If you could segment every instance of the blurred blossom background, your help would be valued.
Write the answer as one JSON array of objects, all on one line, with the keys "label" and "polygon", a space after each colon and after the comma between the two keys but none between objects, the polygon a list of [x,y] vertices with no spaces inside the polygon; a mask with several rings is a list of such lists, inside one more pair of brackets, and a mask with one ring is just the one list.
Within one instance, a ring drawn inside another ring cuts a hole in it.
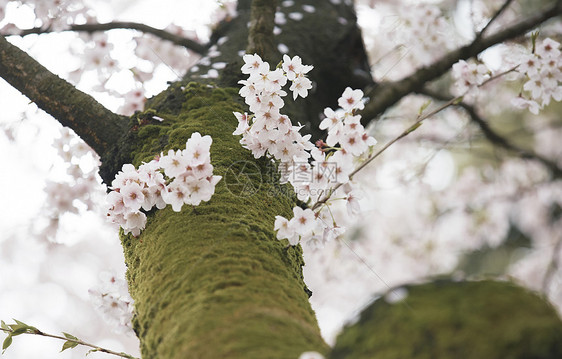
[{"label": "blurred blossom background", "polygon": [[[305,279],[313,293],[311,300],[327,343],[333,343],[340,328],[374,298],[407,283],[420,282],[441,274],[460,279],[487,278],[510,279],[543,294],[562,311],[562,272],[559,258],[562,253],[562,182],[551,178],[543,163],[511,154],[488,143],[465,110],[451,107],[426,121],[419,129],[389,149],[355,178],[362,188],[360,215],[349,216],[344,203],[334,213],[338,223],[349,228],[345,236],[318,249],[305,247]],[[0,318],[7,322],[18,319],[49,333],[67,332],[97,345],[139,356],[138,341],[125,321],[132,309],[126,306],[113,313],[104,312],[99,293],[111,291],[117,299],[128,300],[122,285],[125,269],[117,228],[106,222],[103,204],[106,189],[96,172],[99,159],[77,138],[0,78],[0,151],[3,161],[0,178]],[[143,106],[143,98],[155,95],[202,61],[210,64],[214,61],[139,33],[122,29],[92,36],[69,32],[9,38],[53,72],[77,85],[111,110],[129,114]],[[446,51],[465,43],[503,1],[439,1],[407,2],[357,0],[356,7],[375,81],[398,79],[435,60]],[[133,21],[167,29],[205,44],[216,22],[234,14],[235,1],[159,1],[104,0],[100,1],[79,1],[74,19],[85,21],[95,16],[98,22]],[[561,105],[554,101],[537,116],[509,104],[521,89],[520,80],[514,73],[505,80],[492,82],[468,99],[490,123],[518,145],[562,165],[562,136]],[[427,96],[412,94],[368,128],[381,146],[406,129],[427,101]],[[47,338],[26,336],[15,338],[4,358],[82,358],[87,350],[80,347],[60,353],[62,342]],[[0,29],[11,23],[22,29],[42,25],[36,17],[41,1],[0,1],[7,17],[0,19]],[[479,58],[494,74],[507,70],[529,51],[528,43],[495,46]],[[310,7],[295,11],[291,2],[282,0],[276,26],[281,30],[290,14],[301,13],[305,20]],[[526,2],[517,2],[496,25],[510,21],[526,11]],[[540,31],[560,41],[562,26],[556,21]],[[440,93],[454,93],[454,81],[450,77],[437,83]],[[44,15],[53,25],[64,27],[64,14]],[[93,359],[105,355],[93,352]],[[395,289],[395,296],[406,295]],[[213,72],[202,75],[213,78]]]}]

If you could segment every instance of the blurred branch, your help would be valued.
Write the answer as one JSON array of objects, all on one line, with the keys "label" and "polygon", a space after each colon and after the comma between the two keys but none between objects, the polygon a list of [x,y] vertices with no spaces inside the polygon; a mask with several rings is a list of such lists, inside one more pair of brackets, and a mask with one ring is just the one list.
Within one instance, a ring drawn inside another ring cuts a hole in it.
[{"label": "blurred branch", "polygon": [[503,4],[496,12],[484,27],[476,36],[475,40],[472,42],[479,40],[491,25],[509,6],[513,1],[514,0],[506,0]]},{"label": "blurred branch", "polygon": [[[532,151],[521,148],[514,144],[491,128],[487,121],[482,118],[477,112],[474,106],[467,104],[463,102],[455,103],[455,106],[460,107],[468,114],[472,122],[479,126],[480,129],[488,141],[495,145],[496,145],[513,152],[524,158],[535,160],[540,162],[549,169],[554,178],[562,177],[562,169],[553,161],[543,156]],[[427,89],[422,89],[419,93],[430,97],[439,101],[450,101],[449,97]]]},{"label": "blurred branch", "polygon": [[[91,33],[111,30],[116,29],[123,29],[136,30],[156,36],[162,39],[170,41],[176,45],[185,47],[185,48],[202,55],[206,53],[207,47],[192,40],[175,34],[140,23],[130,22],[119,22],[118,21],[100,24],[100,23],[72,25],[69,28],[61,31],[77,31]],[[40,34],[56,32],[50,28],[43,28],[37,27],[30,29],[23,30],[15,35],[24,36],[31,34]]]},{"label": "blurred branch", "polygon": [[89,95],[77,89],[71,84],[52,73],[22,50],[8,42],[4,37],[0,34],[0,76],[36,104],[40,108],[51,115],[63,125],[72,129],[95,151],[102,156],[114,146],[123,133],[127,122],[125,117],[116,114],[107,109]]},{"label": "blurred branch", "polygon": [[448,53],[431,65],[419,69],[413,74],[401,80],[390,82],[384,82],[380,83],[366,94],[370,99],[361,114],[368,122],[395,104],[404,97],[413,92],[420,91],[427,82],[434,80],[449,71],[453,64],[462,59],[467,59],[476,56],[481,52],[492,46],[502,42],[522,35],[544,22],[552,18],[562,14],[562,1],[558,0],[553,5],[546,9],[522,20],[494,34],[487,37],[478,37],[471,43]]},{"label": "blurred branch", "polygon": [[250,25],[248,37],[248,42],[247,53],[251,54],[256,53],[267,61],[268,61],[274,58],[275,51],[273,30],[275,22],[274,20],[277,4],[277,0],[253,0],[251,4],[251,8]]}]

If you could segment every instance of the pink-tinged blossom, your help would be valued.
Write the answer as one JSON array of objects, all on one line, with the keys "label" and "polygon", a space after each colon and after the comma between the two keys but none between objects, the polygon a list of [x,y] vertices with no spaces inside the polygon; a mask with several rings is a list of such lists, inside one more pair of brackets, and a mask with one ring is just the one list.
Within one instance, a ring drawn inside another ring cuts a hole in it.
[{"label": "pink-tinged blossom", "polygon": [[123,186],[120,190],[120,192],[123,197],[123,202],[126,207],[131,210],[135,211],[140,209],[145,199],[141,186],[137,182],[133,182]]},{"label": "pink-tinged blossom", "polygon": [[329,131],[336,126],[342,122],[342,120],[335,111],[330,108],[325,108],[324,113],[325,117],[322,121],[319,126],[319,128],[323,130],[328,129]]},{"label": "pink-tinged blossom", "polygon": [[175,151],[170,149],[167,155],[162,155],[160,158],[159,163],[165,174],[169,177],[176,177],[182,174],[185,170],[188,164],[188,160],[183,154],[181,150]]},{"label": "pink-tinged blossom", "polygon": [[115,178],[112,182],[112,188],[116,189],[124,186],[132,182],[139,182],[139,175],[135,168],[132,164],[124,164],[121,171],[119,171]]},{"label": "pink-tinged blossom", "polygon": [[338,104],[343,110],[347,111],[360,110],[364,109],[364,104],[362,101],[363,93],[360,89],[354,90],[349,87],[347,87],[344,91],[342,95],[338,100]]},{"label": "pink-tinged blossom", "polygon": [[202,136],[196,131],[187,142],[186,145],[186,149],[182,151],[183,155],[187,160],[189,164],[193,166],[205,163],[210,161],[210,149],[212,142],[211,136]]},{"label": "pink-tinged blossom", "polygon": [[115,274],[103,271],[100,275],[101,282],[95,287],[88,290],[91,302],[93,303],[97,311],[102,315],[104,320],[111,325],[114,332],[119,333],[132,332],[132,319],[134,312],[134,302],[129,293],[127,283],[124,278],[118,278]]},{"label": "pink-tinged blossom", "polygon": [[239,122],[239,123],[236,129],[233,133],[233,135],[240,135],[247,131],[250,127],[249,122],[249,117],[247,113],[242,114],[238,112],[233,112],[233,113]]},{"label": "pink-tinged blossom", "polygon": [[126,235],[130,232],[136,237],[140,235],[140,231],[144,229],[147,221],[146,215],[142,212],[138,211],[134,211],[126,214],[124,218],[126,222],[123,228]]},{"label": "pink-tinged blossom", "polygon": [[[130,233],[137,237],[146,225],[146,215],[140,210],[149,211],[155,206],[159,209],[164,208],[169,203],[174,211],[179,212],[184,204],[198,205],[203,201],[209,201],[214,193],[216,184],[220,181],[221,176],[213,176],[213,167],[210,162],[210,157],[209,153],[212,140],[211,136],[202,136],[196,131],[186,143],[186,150],[169,150],[168,155],[162,155],[147,163],[142,164],[137,171],[132,164],[124,165],[113,182],[113,191],[107,195],[107,219],[120,225],[124,230],[125,234]],[[168,180],[172,182],[167,185]]]},{"label": "pink-tinged blossom", "polygon": [[352,187],[351,183],[347,182],[343,187],[344,192],[346,195],[346,203],[347,211],[350,216],[360,213],[360,205],[358,196],[358,192]]},{"label": "pink-tinged blossom", "polygon": [[455,80],[454,85],[453,92],[455,95],[462,96],[468,92],[475,89],[479,85],[483,84],[486,80],[490,78],[490,71],[484,64],[471,62],[469,63],[463,60],[460,60],[452,66],[452,75]]},{"label": "pink-tinged blossom", "polygon": [[310,209],[303,209],[299,207],[294,207],[293,210],[294,217],[289,221],[289,226],[293,229],[295,233],[302,236],[304,235],[308,235],[315,229],[316,225],[316,221],[314,212]]},{"label": "pink-tinged blossom", "polygon": [[540,58],[534,54],[529,54],[523,58],[523,60],[519,66],[518,65],[517,71],[518,71],[523,74],[527,74],[528,76],[532,76],[537,75],[541,65]]},{"label": "pink-tinged blossom", "polygon": [[293,93],[293,99],[296,100],[296,99],[299,95],[304,98],[308,96],[308,92],[312,87],[312,82],[307,78],[303,76],[297,76],[294,81],[293,81],[291,86],[290,89]]},{"label": "pink-tinged blossom", "polygon": [[284,239],[288,239],[290,244],[294,246],[298,244],[299,237],[293,230],[293,229],[289,227],[289,221],[285,218],[281,216],[275,216],[274,230],[277,231],[277,239],[281,240]]},{"label": "pink-tinged blossom", "polygon": [[263,73],[269,71],[269,65],[263,61],[259,55],[255,54],[253,55],[247,54],[243,56],[243,61],[246,63],[242,67],[242,73],[246,74]]},{"label": "pink-tinged blossom", "polygon": [[543,59],[556,58],[560,58],[561,53],[559,48],[561,44],[551,38],[547,38],[537,44],[535,49],[535,53]]},{"label": "pink-tinged blossom", "polygon": [[537,102],[533,100],[529,100],[522,97],[516,97],[511,100],[512,105],[513,105],[517,108],[521,109],[525,109],[528,108],[530,112],[536,115],[538,114],[540,110],[540,106]]},{"label": "pink-tinged blossom", "polygon": [[123,199],[123,195],[120,192],[112,191],[106,196],[106,201],[108,205],[110,211],[115,214],[119,214],[124,212],[126,207]]},{"label": "pink-tinged blossom", "polygon": [[283,55],[283,61],[282,68],[285,72],[288,80],[292,81],[295,80],[296,76],[304,69],[301,58],[299,56],[295,56],[291,59],[288,55]]},{"label": "pink-tinged blossom", "polygon": [[189,194],[187,186],[179,180],[175,180],[167,187],[168,191],[165,193],[163,193],[163,200],[168,204],[172,206],[173,211],[180,212],[182,207],[186,202],[189,198]]},{"label": "pink-tinged blossom", "polygon": [[[360,122],[361,117],[353,112],[364,108],[363,91],[347,88],[338,102],[341,108],[334,110],[326,108],[324,112],[326,117],[322,122],[320,128],[328,130],[326,144],[335,150],[329,158],[310,141],[311,135],[300,135],[301,125],[293,126],[289,118],[279,112],[284,105],[282,98],[288,94],[280,88],[288,81],[292,82],[289,90],[293,92],[293,98],[306,97],[313,84],[305,75],[313,68],[302,64],[301,58],[284,56],[282,67],[270,72],[268,67],[262,66],[259,57],[246,56],[243,72],[249,74],[249,79],[238,82],[244,86],[239,92],[249,106],[251,114],[234,113],[239,123],[233,134],[242,134],[241,144],[252,152],[256,159],[265,155],[280,161],[281,181],[291,183],[297,196],[301,201],[314,203],[320,200],[338,183],[345,183],[354,169],[353,165],[355,159],[365,155],[366,151],[376,143],[375,139],[368,135]],[[320,246],[343,231],[340,226],[330,225],[322,210],[329,207],[330,203],[325,203],[320,210],[294,208],[294,217],[290,220],[277,216],[275,226],[279,239],[288,239],[291,245],[296,245],[299,241],[314,246]],[[355,195],[350,193],[345,198],[355,211],[357,207]],[[308,163],[312,153],[312,163]]]},{"label": "pink-tinged blossom", "polygon": [[208,179],[194,180],[185,183],[188,189],[189,197],[186,201],[187,204],[198,206],[203,200],[205,202],[210,200],[210,199],[214,193],[216,184],[221,178],[221,176],[214,176]]},{"label": "pink-tinged blossom", "polygon": [[526,76],[526,80],[523,86],[524,93],[520,94],[518,98],[512,100],[512,104],[518,108],[528,108],[534,114],[538,114],[541,109],[549,104],[551,99],[558,101],[562,100],[562,76],[559,43],[549,38],[547,38],[536,44],[535,53],[527,55],[519,66],[518,71]]}]

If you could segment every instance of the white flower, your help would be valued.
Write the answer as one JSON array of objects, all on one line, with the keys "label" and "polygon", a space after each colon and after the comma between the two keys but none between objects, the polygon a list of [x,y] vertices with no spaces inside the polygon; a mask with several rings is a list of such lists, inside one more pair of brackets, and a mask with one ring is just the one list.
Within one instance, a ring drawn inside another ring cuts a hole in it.
[{"label": "white flower", "polygon": [[127,210],[136,211],[140,209],[145,199],[142,188],[138,183],[133,182],[126,185],[121,188],[120,192],[123,198],[123,204],[129,209]]},{"label": "white flower", "polygon": [[210,160],[210,147],[212,143],[212,137],[207,135],[202,137],[199,132],[194,132],[191,136],[187,141],[186,145],[186,149],[181,152],[186,158],[190,165],[196,165],[211,161]]},{"label": "white flower", "polygon": [[131,182],[139,182],[139,176],[135,168],[132,164],[124,164],[122,167],[122,171],[118,172],[115,178],[112,182],[112,188],[116,189],[126,185]]},{"label": "white flower", "polygon": [[253,55],[247,54],[242,57],[245,63],[242,67],[242,73],[247,74],[259,73],[263,73],[269,70],[269,64],[263,62],[263,61],[259,55],[255,54]]},{"label": "white flower", "polygon": [[308,96],[308,92],[312,87],[312,82],[307,78],[303,76],[297,76],[292,83],[290,89],[293,93],[293,97],[296,101],[296,99],[299,95],[304,98]]},{"label": "white flower", "polygon": [[182,207],[186,202],[186,200],[189,200],[189,194],[188,189],[182,181],[178,180],[175,180],[167,187],[168,191],[164,193],[162,193],[162,197],[164,201],[172,206],[173,211],[180,212]]},{"label": "white flower", "polygon": [[363,92],[359,89],[353,90],[348,86],[344,91],[342,95],[338,100],[338,104],[343,110],[347,111],[351,111],[355,109],[360,110],[364,109],[364,104],[362,101],[363,96]]},{"label": "white flower", "polygon": [[145,214],[139,211],[127,213],[124,217],[126,221],[124,226],[125,234],[131,231],[134,237],[140,236],[140,231],[145,228],[146,221],[147,219]]},{"label": "white flower", "polygon": [[353,189],[351,183],[347,182],[343,187],[343,189],[346,195],[346,203],[347,211],[350,216],[360,213],[360,205],[359,200],[357,196],[357,191]]},{"label": "white flower", "polygon": [[239,123],[236,129],[233,133],[233,135],[240,135],[242,134],[249,129],[249,117],[247,113],[242,114],[238,112],[233,112],[233,113],[239,122]]},{"label": "white flower", "polygon": [[187,158],[183,155],[181,150],[175,151],[171,148],[166,155],[161,156],[159,162],[162,169],[164,169],[166,176],[171,177],[176,177],[182,174],[185,170],[188,163]]},{"label": "white flower", "polygon": [[214,193],[214,187],[206,178],[201,180],[192,180],[185,183],[187,187],[189,192],[189,198],[185,200],[185,203],[193,205],[199,205],[201,201],[207,201],[211,198]]},{"label": "white flower", "polygon": [[296,233],[302,236],[308,235],[313,231],[316,226],[315,213],[310,209],[303,209],[297,206],[293,208],[294,217],[289,221],[289,225],[294,231]]},{"label": "white flower", "polygon": [[523,59],[522,63],[518,66],[517,70],[521,73],[526,74],[529,76],[532,76],[537,75],[540,67],[540,59],[534,54],[529,54]]},{"label": "white flower", "polygon": [[88,289],[90,299],[96,308],[102,315],[104,320],[113,326],[112,330],[117,333],[132,331],[132,325],[131,321],[134,311],[134,302],[128,293],[127,284],[125,280],[118,277],[112,273],[104,272],[99,274],[102,282],[96,287]]},{"label": "white flower", "polygon": [[559,58],[561,54],[559,48],[561,44],[550,38],[545,38],[541,43],[536,46],[535,53],[543,59],[548,58]]},{"label": "white flower", "polygon": [[531,96],[536,99],[540,97],[542,97],[541,96],[543,92],[543,88],[545,85],[543,80],[538,76],[532,78],[524,84],[523,89],[527,91],[531,92]]},{"label": "white flower", "polygon": [[335,111],[330,108],[325,108],[324,113],[324,115],[327,117],[320,123],[319,128],[322,129],[328,129],[330,130],[342,122],[341,118],[338,115]]},{"label": "white flower", "polygon": [[275,219],[274,228],[277,232],[277,239],[281,240],[284,239],[288,239],[289,243],[294,246],[298,244],[299,240],[299,236],[295,233],[293,229],[289,227],[289,221],[285,218],[281,216],[276,216]]},{"label": "white flower", "polygon": [[123,200],[123,196],[120,192],[112,191],[106,196],[106,201],[108,205],[109,210],[114,214],[119,214],[124,212],[126,207]]},{"label": "white flower", "polygon": [[512,106],[513,104],[516,108],[523,109],[528,108],[530,112],[536,115],[538,114],[540,110],[540,105],[536,102],[537,101],[524,99],[523,97],[516,97],[511,100]]},{"label": "white flower", "polygon": [[297,75],[298,74],[302,71],[304,67],[303,67],[301,58],[299,56],[295,56],[291,59],[288,55],[283,55],[283,61],[282,68],[285,72],[288,80],[293,81]]}]

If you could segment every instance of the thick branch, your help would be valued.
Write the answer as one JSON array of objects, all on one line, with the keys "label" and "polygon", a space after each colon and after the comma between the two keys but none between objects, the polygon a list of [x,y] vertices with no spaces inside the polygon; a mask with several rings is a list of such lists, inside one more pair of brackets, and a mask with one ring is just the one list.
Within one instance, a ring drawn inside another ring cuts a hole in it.
[{"label": "thick branch", "polygon": [[372,99],[366,106],[362,114],[366,120],[370,120],[382,113],[388,108],[410,93],[421,90],[425,83],[436,79],[447,72],[451,67],[455,63],[462,59],[467,59],[477,55],[486,49],[501,42],[517,37],[523,34],[544,22],[552,18],[562,14],[562,1],[557,1],[553,6],[541,12],[527,18],[493,35],[483,38],[478,37],[470,44],[452,51],[447,54],[428,67],[423,67],[407,78],[393,82],[381,83],[367,94]]},{"label": "thick branch", "polygon": [[[198,43],[190,39],[159,29],[141,23],[129,22],[119,22],[115,22],[90,24],[72,25],[65,31],[78,31],[91,33],[116,29],[127,29],[136,30],[154,35],[162,39],[170,41],[175,44],[183,47],[199,54],[205,54],[207,50],[206,46]],[[31,34],[40,34],[54,32],[52,29],[48,28],[47,29],[39,27],[35,28],[23,30],[16,35],[23,36]]]},{"label": "thick branch", "polygon": [[[470,118],[480,129],[488,141],[497,146],[501,147],[517,154],[524,158],[532,159],[540,162],[547,167],[554,177],[558,178],[562,176],[562,169],[553,161],[532,151],[521,148],[514,144],[491,128],[487,121],[480,116],[479,116],[474,107],[463,102],[461,102],[455,105],[461,107],[468,114]],[[450,101],[447,97],[426,89],[420,92],[420,93],[440,101]]]},{"label": "thick branch", "polygon": [[253,0],[251,6],[251,10],[250,25],[248,39],[248,44],[247,53],[256,53],[258,54],[267,60],[273,59],[275,51],[273,33],[275,13],[277,5],[277,1],[267,0]]},{"label": "thick branch", "polygon": [[19,48],[9,43],[4,37],[0,35],[0,76],[45,111],[51,115],[63,125],[72,129],[91,147],[102,157],[122,135],[125,123],[124,118],[110,111],[100,104],[92,97],[78,90],[69,83],[52,73]]}]

